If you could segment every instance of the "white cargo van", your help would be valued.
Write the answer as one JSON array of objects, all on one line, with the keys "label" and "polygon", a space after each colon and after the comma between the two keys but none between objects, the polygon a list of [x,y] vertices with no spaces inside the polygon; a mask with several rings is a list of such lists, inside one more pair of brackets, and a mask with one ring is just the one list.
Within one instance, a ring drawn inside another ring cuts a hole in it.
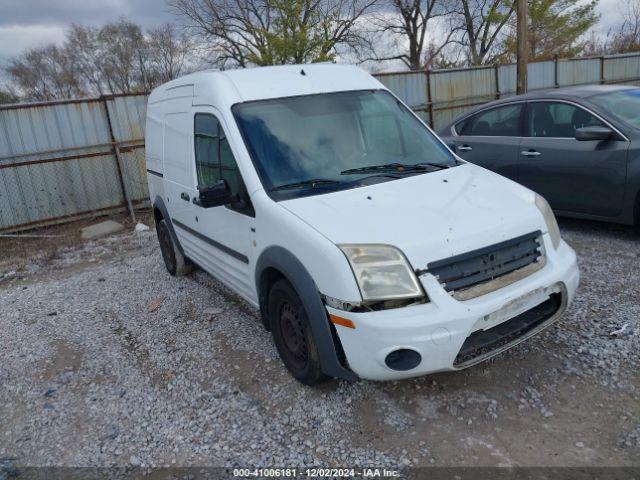
[{"label": "white cargo van", "polygon": [[314,384],[327,376],[387,380],[467,367],[490,357],[534,335],[558,319],[573,299],[579,278],[574,251],[561,239],[556,221],[546,201],[529,189],[458,158],[400,101],[371,75],[355,67],[321,64],[196,73],[157,87],[150,95],[147,112],[146,145],[148,181],[163,258],[171,275],[187,274],[192,264],[204,269],[259,310],[286,367],[301,383]]}]

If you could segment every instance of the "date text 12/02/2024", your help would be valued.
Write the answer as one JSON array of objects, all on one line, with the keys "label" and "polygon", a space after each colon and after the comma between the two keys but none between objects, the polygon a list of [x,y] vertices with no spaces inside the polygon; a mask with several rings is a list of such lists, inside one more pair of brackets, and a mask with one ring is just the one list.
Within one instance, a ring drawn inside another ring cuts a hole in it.
[{"label": "date text 12/02/2024", "polygon": [[288,468],[272,468],[242,469],[233,469],[233,476],[243,478],[262,477],[285,478],[305,477],[308,478],[393,478],[399,476],[399,472],[395,470],[383,468],[365,468],[361,469],[349,468],[308,468],[304,469]]}]

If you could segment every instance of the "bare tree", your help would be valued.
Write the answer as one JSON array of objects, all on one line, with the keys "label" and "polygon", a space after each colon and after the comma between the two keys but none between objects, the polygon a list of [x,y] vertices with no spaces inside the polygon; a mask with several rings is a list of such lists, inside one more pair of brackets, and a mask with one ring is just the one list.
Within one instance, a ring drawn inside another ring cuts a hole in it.
[{"label": "bare tree", "polygon": [[11,80],[18,85],[28,99],[43,101],[58,98],[67,98],[84,95],[84,93],[71,63],[64,53],[65,50],[53,45],[28,50],[22,57],[10,60],[6,70]]},{"label": "bare tree", "polygon": [[4,84],[0,84],[0,104],[16,103],[20,100],[19,96],[10,85]]},{"label": "bare tree", "polygon": [[603,38],[594,31],[592,30],[586,38],[583,50],[582,50],[581,54],[588,57],[593,56],[598,56],[603,55],[607,53],[607,47],[608,43],[607,38]]},{"label": "bare tree", "polygon": [[169,0],[169,4],[177,14],[185,18],[187,25],[209,45],[219,66],[240,66],[297,63],[331,60],[339,47],[360,48],[366,43],[366,38],[356,30],[356,23],[378,0]]},{"label": "bare tree", "polygon": [[446,23],[451,12],[451,0],[386,0],[381,9],[373,17],[374,30],[376,34],[387,35],[393,39],[392,44],[393,53],[387,54],[378,51],[371,57],[364,59],[378,61],[399,60],[411,70],[422,70],[444,60],[440,57],[443,51],[451,42],[458,28],[450,25],[440,37],[431,34],[430,38],[426,35],[435,31],[434,25],[437,18]]},{"label": "bare tree", "polygon": [[606,49],[608,53],[626,53],[640,51],[640,0],[631,0],[626,2],[622,12],[623,21],[621,25],[613,31],[611,40],[607,42]]},{"label": "bare tree", "polygon": [[123,18],[99,27],[72,25],[62,45],[51,45],[29,50],[17,57],[10,60],[6,70],[10,86],[24,98],[30,100],[43,100],[115,93],[126,93],[147,91],[184,73],[191,61],[191,40],[172,25],[164,25],[144,33],[138,25]]},{"label": "bare tree", "polygon": [[75,25],[72,25],[66,36],[66,41],[64,46],[65,52],[79,77],[79,81],[85,84],[85,89],[89,95],[101,95],[107,92],[111,92],[107,73],[104,69],[103,54],[103,49],[98,38],[99,29],[95,27]]},{"label": "bare tree", "polygon": [[121,18],[118,22],[105,24],[99,31],[97,36],[98,42],[98,50],[101,56],[100,62],[109,90],[115,92],[127,93],[147,90],[153,86],[151,80],[146,59],[146,43],[140,26]]},{"label": "bare tree", "polygon": [[171,24],[167,23],[159,27],[151,29],[147,32],[147,37],[148,47],[147,52],[154,83],[163,83],[178,77],[185,72],[188,65],[193,47],[193,43],[189,36],[183,32],[179,32],[177,28]]},{"label": "bare tree", "polygon": [[504,55],[504,51],[498,48],[505,29],[515,9],[515,0],[457,0],[457,6],[455,12],[458,23],[464,34],[457,41],[466,51],[468,63],[472,65],[478,65],[492,63]]}]

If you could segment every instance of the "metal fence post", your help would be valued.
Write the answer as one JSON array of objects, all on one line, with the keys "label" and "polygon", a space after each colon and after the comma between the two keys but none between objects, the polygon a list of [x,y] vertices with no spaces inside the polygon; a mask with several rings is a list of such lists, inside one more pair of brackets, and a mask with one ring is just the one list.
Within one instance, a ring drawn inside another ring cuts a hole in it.
[{"label": "metal fence post", "polygon": [[431,90],[430,71],[428,68],[425,73],[426,75],[427,103],[428,101],[429,124],[432,129],[434,129],[434,122],[433,113],[434,115],[432,96]]},{"label": "metal fence post", "polygon": [[558,73],[558,56],[556,55],[555,54],[553,58],[554,66],[554,88],[559,88]]},{"label": "metal fence post", "polygon": [[112,123],[108,105],[108,97],[103,95],[101,97],[105,110],[106,118],[113,152],[115,156],[119,182],[122,190],[123,196],[126,202],[128,211],[133,222],[136,222],[135,214],[129,193],[127,189],[124,177],[124,167],[119,146],[114,135]]},{"label": "metal fence post", "polygon": [[500,100],[501,96],[499,81],[499,68],[498,64],[494,64],[495,83],[496,87],[496,93],[495,97],[497,101],[499,98]]},{"label": "metal fence post", "polygon": [[605,68],[604,62],[605,64],[605,58],[604,56],[600,56],[600,82],[601,84],[605,84],[606,83],[605,74]]}]

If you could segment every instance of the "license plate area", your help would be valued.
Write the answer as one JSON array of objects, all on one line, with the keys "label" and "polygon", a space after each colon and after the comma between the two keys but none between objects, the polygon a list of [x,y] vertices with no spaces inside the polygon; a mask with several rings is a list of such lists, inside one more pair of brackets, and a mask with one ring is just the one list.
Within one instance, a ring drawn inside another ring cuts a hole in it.
[{"label": "license plate area", "polygon": [[543,303],[548,300],[551,294],[560,292],[559,287],[551,287],[549,288],[540,288],[532,291],[507,303],[498,310],[485,315],[478,320],[472,329],[472,333],[478,330],[488,330],[533,308]]},{"label": "license plate area", "polygon": [[[493,328],[476,330],[469,335],[460,349],[454,361],[454,368],[465,368],[491,357],[519,343],[535,334],[553,322],[566,307],[566,290],[561,283],[556,293],[551,293],[545,301],[516,316],[497,324]],[[557,290],[546,289],[549,293]]]}]

